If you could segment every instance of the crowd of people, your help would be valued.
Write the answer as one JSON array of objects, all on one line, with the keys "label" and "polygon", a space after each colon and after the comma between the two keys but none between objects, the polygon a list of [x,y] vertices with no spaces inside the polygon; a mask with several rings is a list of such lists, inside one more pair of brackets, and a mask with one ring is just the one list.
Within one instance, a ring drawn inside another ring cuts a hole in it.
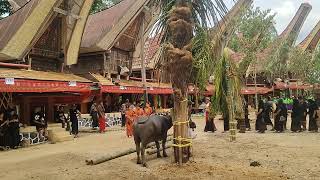
[{"label": "crowd of people", "polygon": [[122,122],[122,127],[126,126],[126,133],[127,137],[132,137],[133,135],[133,125],[136,120],[140,117],[145,116],[150,116],[153,112],[153,110],[148,101],[145,106],[145,107],[140,103],[133,102],[132,105],[128,99],[126,99],[125,104],[124,102],[121,106]]},{"label": "crowd of people", "polygon": [[[279,133],[284,132],[287,128],[288,117],[291,113],[291,125],[290,130],[293,132],[301,132],[307,130],[311,132],[317,132],[320,127],[320,112],[319,107],[316,101],[312,99],[307,100],[303,97],[295,98],[283,98],[285,99],[268,97],[264,99],[259,99],[256,113],[255,130],[260,133],[264,133],[268,128],[266,127],[271,126],[270,130]],[[205,106],[204,108],[206,123],[204,131],[206,132],[210,131],[214,133],[217,129],[214,122],[215,114],[210,112],[210,98],[206,97],[204,102]],[[251,129],[248,104],[246,100],[244,100],[244,121],[238,121],[238,126],[239,130],[242,122],[246,130],[250,131]],[[229,130],[229,121],[227,116],[223,114],[224,126],[224,132]],[[306,125],[309,119],[308,128]]]},{"label": "crowd of people", "polygon": [[[276,99],[272,101],[270,97],[265,101],[261,99],[259,100],[257,116],[256,123],[256,131],[263,133],[267,130],[267,125],[271,125],[273,130],[276,132],[284,132],[287,128],[287,122],[290,109],[291,113],[291,125],[290,130],[293,132],[301,132],[307,130],[311,132],[318,132],[320,121],[319,123],[320,114],[319,107],[315,100],[311,99],[306,100],[302,97],[296,98],[292,98],[292,104],[284,103],[284,99]],[[274,118],[274,125],[271,120],[272,113]],[[273,112],[273,104],[277,104],[275,109]],[[306,125],[308,119],[309,120],[308,125],[308,129]]]}]

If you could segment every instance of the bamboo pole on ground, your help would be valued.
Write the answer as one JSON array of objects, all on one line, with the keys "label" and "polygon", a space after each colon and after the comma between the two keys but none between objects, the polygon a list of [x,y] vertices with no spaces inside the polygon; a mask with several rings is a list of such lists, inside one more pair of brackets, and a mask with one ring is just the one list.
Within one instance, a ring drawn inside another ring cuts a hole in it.
[{"label": "bamboo pole on ground", "polygon": [[[108,161],[124,156],[137,152],[135,148],[131,148],[126,150],[114,153],[110,155],[104,155],[100,157],[97,157],[90,159],[85,160],[85,161],[87,165],[95,165]],[[154,142],[147,145],[146,149],[148,149],[156,146]],[[172,138],[168,138],[166,142],[171,141],[174,139]],[[170,146],[171,148],[171,145],[168,145],[168,147]]]},{"label": "bamboo pole on ground", "polygon": [[[152,150],[148,150],[146,153],[149,155],[151,155],[157,153],[157,149],[150,149]],[[167,149],[172,147],[172,145],[168,145],[164,148]],[[159,150],[160,151],[164,150],[163,149],[162,146]]]}]

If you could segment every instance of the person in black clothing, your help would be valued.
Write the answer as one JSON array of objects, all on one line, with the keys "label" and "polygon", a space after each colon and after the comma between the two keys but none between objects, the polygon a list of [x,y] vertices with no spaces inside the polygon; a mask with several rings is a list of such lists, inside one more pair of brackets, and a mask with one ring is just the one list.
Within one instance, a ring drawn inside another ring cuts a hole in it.
[{"label": "person in black clothing", "polygon": [[309,126],[308,130],[312,132],[318,132],[318,128],[316,120],[318,118],[316,114],[316,110],[318,109],[317,105],[315,101],[310,99],[309,102],[309,113],[308,111],[309,117]]},{"label": "person in black clothing", "polygon": [[7,150],[9,146],[9,139],[8,128],[9,122],[4,112],[2,111],[0,111],[0,148],[3,150]]},{"label": "person in black clothing", "polygon": [[301,121],[302,131],[306,131],[306,119],[308,111],[308,105],[306,101],[301,97],[299,97],[299,100],[302,106],[303,115]]},{"label": "person in black clothing", "polygon": [[273,108],[272,107],[272,101],[270,96],[268,96],[267,101],[265,104],[265,111],[264,116],[265,114],[264,118],[266,125],[270,125],[272,127],[271,131],[275,130],[274,129],[273,122],[272,124],[271,116],[270,116],[272,112]]},{"label": "person in black clothing", "polygon": [[284,120],[282,124],[283,124],[283,129],[286,130],[287,130],[287,124],[288,114],[288,110],[286,104],[284,104],[284,108],[285,106],[284,110],[285,108],[284,112],[285,110],[284,115]]},{"label": "person in black clothing", "polygon": [[224,125],[224,132],[229,131],[230,127],[229,126],[229,113],[223,113]]},{"label": "person in black clothing", "polygon": [[98,121],[98,117],[97,102],[96,103],[97,99],[98,98],[94,97],[93,101],[93,105],[92,103],[90,110],[90,115],[92,119],[92,128],[95,129],[99,126]]},{"label": "person in black clothing", "polygon": [[262,99],[259,100],[258,109],[256,123],[256,131],[258,131],[260,133],[264,133],[266,129],[266,124],[264,120],[265,114],[264,103]]},{"label": "person in black clothing", "polygon": [[6,110],[8,122],[8,129],[9,145],[11,149],[17,149],[20,143],[20,139],[19,124],[18,116],[14,104],[10,103],[8,109]]},{"label": "person in black clothing", "polygon": [[244,103],[244,110],[245,124],[247,130],[250,131],[251,129],[250,121],[249,116],[248,100],[248,96],[245,96]]},{"label": "person in black clothing", "polygon": [[78,110],[76,105],[74,104],[70,110],[70,120],[72,124],[71,126],[72,128],[72,135],[73,133],[75,138],[78,137],[78,115],[80,115],[80,114],[79,110]]},{"label": "person in black clothing", "polygon": [[13,115],[13,116],[8,119],[10,119],[9,122],[9,128],[8,132],[9,130],[10,144],[10,148],[13,149],[17,149],[20,144],[20,131],[18,115],[16,114]]},{"label": "person in black clothing", "polygon": [[33,115],[33,123],[35,124],[37,132],[39,133],[40,139],[44,140],[45,138],[45,133],[47,126],[47,122],[46,122],[44,117],[44,113],[42,112],[40,107],[39,107],[35,109],[35,113]]},{"label": "person in black clothing", "polygon": [[283,123],[285,120],[286,108],[285,104],[284,104],[282,99],[279,99],[278,102],[277,107],[274,114],[275,114],[275,123],[274,127],[277,133],[278,132],[282,132],[284,131],[284,127]]},{"label": "person in black clothing", "polygon": [[293,107],[291,115],[292,122],[291,123],[291,131],[294,132],[301,131],[301,120],[303,117],[303,109],[302,104],[300,104],[298,99],[294,99],[293,102]]},{"label": "person in black clothing", "polygon": [[57,113],[57,117],[56,118],[58,122],[62,124],[62,128],[66,128],[65,127],[67,120],[66,116],[65,115],[63,106],[60,106],[58,109]]}]

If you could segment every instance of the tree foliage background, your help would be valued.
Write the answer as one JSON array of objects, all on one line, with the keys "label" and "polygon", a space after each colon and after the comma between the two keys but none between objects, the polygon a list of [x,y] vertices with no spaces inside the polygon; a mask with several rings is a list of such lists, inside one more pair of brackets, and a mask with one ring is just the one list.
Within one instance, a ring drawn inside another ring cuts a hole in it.
[{"label": "tree foliage background", "polygon": [[123,0],[95,0],[91,8],[91,13],[95,13],[103,10],[122,1]]},{"label": "tree foliage background", "polygon": [[8,1],[4,0],[0,0],[0,19],[4,16],[10,14],[11,12],[11,6]]},{"label": "tree foliage background", "polygon": [[271,10],[262,10],[259,8],[254,8],[252,5],[240,19],[235,31],[228,46],[234,51],[239,53],[243,53],[246,57],[239,63],[239,75],[243,77],[246,73],[248,68],[251,63],[256,61],[256,57],[257,53],[262,51],[269,46],[272,41],[277,37],[277,32],[275,27],[274,14],[271,14]]}]

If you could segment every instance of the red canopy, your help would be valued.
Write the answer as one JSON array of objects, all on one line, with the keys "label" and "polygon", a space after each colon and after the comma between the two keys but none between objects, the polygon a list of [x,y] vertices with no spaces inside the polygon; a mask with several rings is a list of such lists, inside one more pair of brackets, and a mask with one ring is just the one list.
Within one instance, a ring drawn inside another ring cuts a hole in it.
[{"label": "red canopy", "polygon": [[[144,89],[142,87],[130,86],[111,86],[107,85],[109,86],[102,86],[101,91],[104,93],[111,93],[128,94],[142,94],[144,93]],[[151,88],[148,88],[147,91],[148,94],[173,94],[173,89],[171,88],[162,88],[155,87]]]},{"label": "red canopy", "polygon": [[82,83],[76,82],[73,84],[68,83],[70,82],[56,81],[48,81],[34,80],[18,79],[14,79],[14,83],[12,84],[7,84],[5,83],[5,79],[0,79],[0,92],[22,92],[20,93],[27,92],[38,92],[42,93],[47,92],[86,92],[90,91],[90,89],[91,83]]},{"label": "red canopy", "polygon": [[301,89],[309,89],[311,88],[310,85],[306,84],[303,84],[299,85],[296,83],[289,82],[289,84],[287,84],[283,82],[275,82],[275,84],[274,88],[277,89],[281,90],[282,89],[294,89],[292,90]]},{"label": "red canopy", "polygon": [[243,87],[241,90],[241,94],[246,95],[252,95],[257,93],[258,94],[266,94],[272,91],[272,88],[262,87]]}]

